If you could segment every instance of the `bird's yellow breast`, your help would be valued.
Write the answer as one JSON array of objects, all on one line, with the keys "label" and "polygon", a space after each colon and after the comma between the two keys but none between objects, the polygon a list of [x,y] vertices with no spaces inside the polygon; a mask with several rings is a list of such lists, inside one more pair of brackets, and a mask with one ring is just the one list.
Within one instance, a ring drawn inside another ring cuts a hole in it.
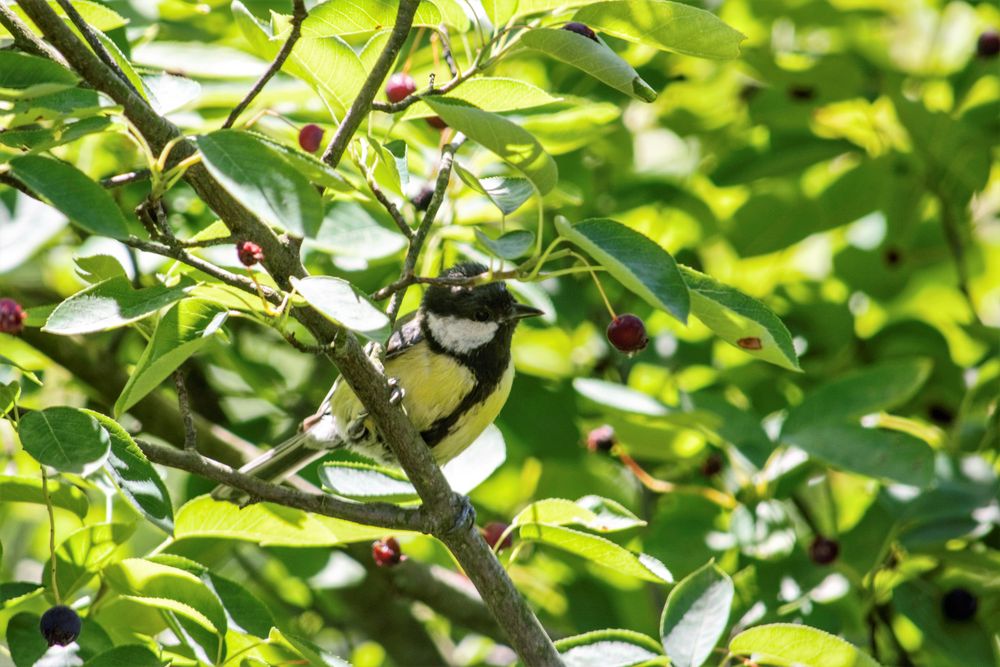
[{"label": "bird's yellow breast", "polygon": [[[402,404],[417,431],[425,431],[437,421],[452,414],[476,385],[476,378],[470,369],[449,355],[432,353],[426,341],[421,341],[385,362],[385,372],[388,377],[396,378],[404,392]],[[443,463],[456,456],[472,443],[497,416],[508,398],[513,380],[514,370],[512,362],[507,368],[496,388],[483,402],[473,406],[463,414],[449,432],[432,449],[436,462]],[[341,429],[353,423],[364,410],[354,393],[346,383],[341,382],[331,398],[331,409]],[[368,423],[369,428],[374,430],[374,424]]]}]

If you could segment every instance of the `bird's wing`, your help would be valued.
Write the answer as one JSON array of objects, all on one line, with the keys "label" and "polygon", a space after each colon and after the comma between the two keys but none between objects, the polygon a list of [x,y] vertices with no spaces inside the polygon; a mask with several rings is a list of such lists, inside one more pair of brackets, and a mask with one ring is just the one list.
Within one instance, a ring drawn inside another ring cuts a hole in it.
[{"label": "bird's wing", "polygon": [[415,311],[402,319],[396,329],[390,337],[386,346],[386,353],[385,358],[388,360],[398,356],[414,345],[422,341],[424,339],[420,324],[420,320],[416,317],[417,312]]}]

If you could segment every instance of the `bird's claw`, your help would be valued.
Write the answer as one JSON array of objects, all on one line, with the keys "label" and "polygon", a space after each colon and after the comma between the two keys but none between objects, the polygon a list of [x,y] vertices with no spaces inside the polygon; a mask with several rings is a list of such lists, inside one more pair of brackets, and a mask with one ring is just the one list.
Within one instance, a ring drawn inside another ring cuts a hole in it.
[{"label": "bird's claw", "polygon": [[446,529],[446,533],[459,533],[468,531],[475,525],[476,519],[476,514],[475,509],[468,497],[461,494],[455,493],[453,497],[453,505],[457,506],[454,521],[452,525]]},{"label": "bird's claw", "polygon": [[400,384],[398,378],[392,377],[387,379],[387,383],[390,389],[389,404],[396,406],[400,405],[405,395],[405,390]]}]

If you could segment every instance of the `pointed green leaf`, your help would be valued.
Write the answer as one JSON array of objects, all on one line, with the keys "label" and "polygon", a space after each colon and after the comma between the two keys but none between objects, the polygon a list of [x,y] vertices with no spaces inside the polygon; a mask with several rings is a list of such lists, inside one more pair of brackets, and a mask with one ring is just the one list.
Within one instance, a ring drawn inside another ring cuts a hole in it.
[{"label": "pointed green leaf", "polygon": [[559,526],[529,523],[519,525],[519,535],[522,540],[533,540],[568,551],[589,561],[620,573],[656,583],[668,583],[672,581],[672,576],[665,566],[656,559],[646,554],[635,554],[602,537]]},{"label": "pointed green leaf", "polygon": [[810,428],[821,422],[841,421],[860,418],[865,415],[888,409],[900,404],[912,397],[928,378],[932,367],[931,362],[925,359],[905,359],[890,361],[874,366],[857,370],[827,383],[808,393],[803,401],[789,412],[782,429],[783,437],[800,430]]},{"label": "pointed green leaf", "polygon": [[463,133],[525,174],[543,195],[554,189],[558,179],[558,170],[554,161],[543,149],[533,136],[511,120],[484,110],[442,98],[426,97],[424,101],[450,126]]},{"label": "pointed green leaf", "polygon": [[740,53],[740,44],[746,37],[722,21],[710,12],[690,5],[662,0],[615,0],[588,4],[575,13],[574,20],[584,23],[596,31],[601,31],[629,41],[683,54],[706,58],[725,59],[738,57]]},{"label": "pointed green leaf", "polygon": [[115,404],[114,413],[117,418],[153,390],[186,360],[196,353],[219,331],[227,316],[227,311],[212,302],[200,299],[184,299],[170,308],[159,321],[150,340]]},{"label": "pointed green leaf", "polygon": [[661,649],[654,640],[640,633],[629,630],[617,629],[604,629],[590,632],[558,640],[554,643],[566,667],[632,667],[638,665],[662,664],[663,657]]},{"label": "pointed green leaf", "polygon": [[346,201],[337,201],[328,210],[315,239],[307,240],[307,246],[317,248],[336,257],[354,258],[361,260],[374,260],[392,256],[402,250],[406,245],[406,238],[401,234],[382,226],[365,208],[354,202]]},{"label": "pointed green leaf", "polygon": [[626,287],[653,306],[669,313],[682,323],[686,322],[690,306],[690,298],[687,286],[672,256],[649,238],[616,221],[604,218],[590,219],[571,225],[565,218],[556,217],[556,226],[560,234],[592,256]]},{"label": "pointed green leaf", "polygon": [[734,594],[734,586],[730,577],[711,562],[681,580],[668,596],[660,622],[660,632],[664,648],[674,667],[699,667],[708,659],[727,626]]},{"label": "pointed green leaf", "polygon": [[38,462],[52,467],[62,472],[71,472],[84,474],[102,462],[107,455],[110,445],[109,435],[96,419],[79,409],[68,407],[54,407],[28,413],[18,421],[18,433],[24,450]]},{"label": "pointed green leaf", "polygon": [[11,51],[0,51],[0,99],[21,99],[37,97],[73,87],[80,81],[74,73],[50,59]]},{"label": "pointed green leaf", "polygon": [[691,312],[722,339],[752,356],[791,370],[801,370],[790,334],[782,321],[761,302],[704,274],[684,266],[679,266],[691,296]]},{"label": "pointed green leaf", "polygon": [[[117,551],[124,546],[137,527],[134,523],[101,523],[83,527],[75,531],[65,538],[56,550],[56,580],[61,594],[69,598],[92,578],[106,565],[114,559]],[[51,568],[46,566],[43,576],[44,583],[51,588]]]},{"label": "pointed green leaf", "polygon": [[125,429],[110,417],[96,412],[87,410],[86,412],[98,420],[110,436],[110,452],[105,466],[115,484],[125,499],[152,523],[169,534],[173,532],[173,513],[171,500],[167,489],[161,477]]},{"label": "pointed green leaf", "polygon": [[136,644],[127,644],[112,648],[97,655],[84,663],[83,667],[159,667],[162,663],[158,656],[145,646]]},{"label": "pointed green leaf", "polygon": [[84,230],[97,235],[120,239],[128,237],[127,224],[123,213],[109,194],[98,184],[74,166],[56,159],[37,155],[27,155],[11,160],[10,165],[12,174]]},{"label": "pointed green leaf", "polygon": [[[318,5],[310,10],[309,16],[303,24],[302,33],[308,37],[324,37],[334,35],[347,35],[371,32],[394,25],[399,3],[392,0],[329,0]],[[418,6],[412,26],[435,27],[442,22],[441,14],[436,6],[430,2],[423,2]]]},{"label": "pointed green leaf", "polygon": [[657,94],[639,75],[634,69],[603,42],[595,42],[589,38],[567,30],[546,28],[529,30],[521,39],[526,47],[534,49],[579,69],[609,86],[631,97],[647,102],[655,101]]},{"label": "pointed green leaf", "polygon": [[591,494],[574,502],[564,499],[552,498],[536,501],[525,508],[511,521],[511,525],[516,526],[529,523],[549,525],[579,525],[598,532],[615,532],[647,524],[617,502]]},{"label": "pointed green leaf", "polygon": [[[486,111],[497,113],[537,107],[556,102],[560,100],[542,89],[528,83],[515,79],[500,77],[476,77],[464,82],[453,91],[434,99],[456,100]],[[405,121],[439,115],[424,102],[418,102],[406,109],[401,118]]]},{"label": "pointed green leaf", "polygon": [[136,290],[125,276],[118,276],[91,286],[66,299],[52,312],[43,328],[45,332],[60,335],[84,334],[115,329],[140,320],[181,299],[194,286],[188,279],[170,287],[161,284]]},{"label": "pointed green leaf", "polygon": [[781,623],[754,627],[740,633],[730,642],[729,650],[736,655],[753,656],[754,662],[784,667],[878,667],[878,663],[864,652],[843,639],[818,629],[802,625]]},{"label": "pointed green leaf", "polygon": [[365,295],[348,282],[338,278],[323,276],[312,276],[301,279],[292,279],[293,286],[302,297],[328,319],[347,328],[365,335],[370,338],[381,340],[388,336],[389,322],[388,317]]},{"label": "pointed green leaf", "polygon": [[533,232],[526,230],[513,230],[502,235],[496,239],[492,239],[480,230],[476,228],[475,232],[477,240],[494,255],[500,258],[511,260],[524,256],[533,246],[535,237]]},{"label": "pointed green leaf", "polygon": [[[257,139],[253,134],[235,130],[220,130],[197,138],[205,166],[225,190],[267,224],[302,236],[314,234],[322,219],[323,209],[321,197],[304,176],[292,167],[274,150]],[[266,170],[259,167],[267,164]]]},{"label": "pointed green leaf", "polygon": [[359,57],[348,44],[338,37],[313,38],[303,37],[296,44],[292,54],[286,62],[285,69],[305,81],[315,89],[328,107],[335,121],[339,122],[353,102],[365,80],[367,73],[363,66]]}]

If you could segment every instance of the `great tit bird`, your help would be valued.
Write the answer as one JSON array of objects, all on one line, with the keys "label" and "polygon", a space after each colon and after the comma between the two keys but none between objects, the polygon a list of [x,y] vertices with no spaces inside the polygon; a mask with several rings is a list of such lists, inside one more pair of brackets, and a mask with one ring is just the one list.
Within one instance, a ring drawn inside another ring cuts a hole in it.
[{"label": "great tit bird", "polygon": [[[514,371],[511,355],[511,343],[514,330],[520,319],[544,314],[539,310],[516,301],[502,281],[474,286],[431,285],[426,290],[419,309],[393,332],[386,346],[384,373],[397,384],[406,413],[432,451],[438,464],[445,463],[465,450],[497,416],[510,394]],[[279,483],[331,450],[344,447],[382,463],[395,464],[395,459],[349,385],[338,378],[317,413],[303,422],[303,431],[243,466],[239,471]],[[461,278],[476,276],[488,271],[481,263],[464,262],[442,272],[440,277]],[[220,485],[212,494],[217,500],[246,501],[244,492]]]}]

